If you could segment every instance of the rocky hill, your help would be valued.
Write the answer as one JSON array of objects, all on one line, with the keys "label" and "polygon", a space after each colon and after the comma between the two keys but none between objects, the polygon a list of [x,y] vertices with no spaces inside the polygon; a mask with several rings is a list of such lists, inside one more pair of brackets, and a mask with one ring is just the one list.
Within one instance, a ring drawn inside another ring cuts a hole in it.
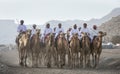
[{"label": "rocky hill", "polygon": [[87,23],[89,27],[91,27],[95,24],[99,26],[103,23],[109,20],[113,17],[115,17],[119,15],[120,15],[120,8],[116,8],[111,11],[111,12],[99,19],[95,19],[95,18],[92,19],[87,21],[81,20],[65,20],[67,21],[54,20],[48,21],[52,26],[56,26],[58,23],[62,23],[65,28],[67,28],[73,26],[75,24],[77,24],[80,28],[82,25],[82,24],[86,22]]},{"label": "rocky hill", "polygon": [[114,17],[110,20],[102,24],[99,28],[101,30],[107,32],[107,36],[103,38],[106,39],[104,40],[108,42],[112,41],[114,43],[120,43],[120,15],[116,17]]},{"label": "rocky hill", "polygon": [[[108,35],[106,39],[107,39],[107,41],[110,41],[111,40],[111,37],[108,37],[108,36],[115,36],[115,35],[120,35],[119,30],[120,30],[120,27],[119,26],[120,26],[120,24],[119,24],[120,22],[119,23],[120,19],[118,19],[119,17],[117,18],[116,16],[120,15],[120,8],[117,8],[113,10],[107,15],[100,19],[92,19],[88,21],[84,21],[84,20],[67,20],[67,21],[51,20],[51,21],[48,21],[51,24],[51,28],[57,27],[57,25],[58,23],[62,23],[63,27],[65,31],[67,30],[69,27],[73,27],[74,24],[77,24],[78,25],[78,27],[82,27],[83,25],[82,24],[85,23],[85,22],[88,23],[88,27],[91,28],[91,26],[95,24],[98,25],[98,26],[102,24],[101,29],[104,30],[108,32]],[[19,34],[16,32],[18,24],[16,24],[14,20],[6,20],[6,19],[2,20],[0,19],[0,44],[13,44],[14,43],[15,44],[15,38],[16,38],[17,34]],[[45,24],[44,25],[38,25],[37,28],[40,28],[41,29],[41,31],[43,33],[43,31],[45,27]],[[26,24],[27,25],[27,28],[32,28],[32,25],[28,25]],[[104,24],[109,24],[104,26]],[[116,20],[116,18],[119,20]],[[113,27],[110,27],[112,25]],[[114,17],[113,19],[112,17]],[[112,20],[110,20],[112,18]],[[110,21],[108,21],[109,19]],[[106,22],[107,20],[108,22]],[[106,23],[104,23],[105,21]],[[102,24],[103,22],[104,24]],[[103,27],[103,28],[102,27]]]}]

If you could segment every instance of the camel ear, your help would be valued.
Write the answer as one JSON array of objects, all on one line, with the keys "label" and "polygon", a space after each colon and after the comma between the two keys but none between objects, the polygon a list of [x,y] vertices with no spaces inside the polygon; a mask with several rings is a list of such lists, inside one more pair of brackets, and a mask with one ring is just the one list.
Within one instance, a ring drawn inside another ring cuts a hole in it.
[{"label": "camel ear", "polygon": [[81,34],[84,34],[84,32],[81,32]]}]

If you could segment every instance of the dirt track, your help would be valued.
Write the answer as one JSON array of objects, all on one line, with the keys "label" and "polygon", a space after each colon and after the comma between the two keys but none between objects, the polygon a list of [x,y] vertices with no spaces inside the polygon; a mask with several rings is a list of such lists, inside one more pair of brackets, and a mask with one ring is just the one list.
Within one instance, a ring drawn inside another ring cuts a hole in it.
[{"label": "dirt track", "polygon": [[103,51],[101,55],[100,63],[97,69],[91,69],[93,68],[85,69],[80,68],[78,69],[70,69],[66,68],[62,69],[54,68],[49,69],[45,67],[35,68],[28,68],[20,67],[18,64],[18,54],[17,50],[13,49],[15,50],[10,50],[4,49],[6,50],[1,49],[3,50],[0,50],[0,74],[120,74],[120,49],[103,49]]}]

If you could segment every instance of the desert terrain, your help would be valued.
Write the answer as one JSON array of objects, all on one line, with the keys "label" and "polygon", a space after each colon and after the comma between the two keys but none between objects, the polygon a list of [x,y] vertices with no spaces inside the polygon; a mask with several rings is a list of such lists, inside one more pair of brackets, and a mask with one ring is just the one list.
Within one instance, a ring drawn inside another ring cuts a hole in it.
[{"label": "desert terrain", "polygon": [[71,69],[66,67],[61,69],[55,68],[57,67],[49,68],[45,67],[33,68],[27,67],[29,68],[19,66],[18,61],[18,52],[16,48],[14,47],[10,47],[3,45],[4,46],[0,46],[0,74],[120,74],[120,48],[112,49],[103,49],[100,59],[100,63],[98,67],[96,69],[90,68],[84,68],[86,69],[81,68]]}]

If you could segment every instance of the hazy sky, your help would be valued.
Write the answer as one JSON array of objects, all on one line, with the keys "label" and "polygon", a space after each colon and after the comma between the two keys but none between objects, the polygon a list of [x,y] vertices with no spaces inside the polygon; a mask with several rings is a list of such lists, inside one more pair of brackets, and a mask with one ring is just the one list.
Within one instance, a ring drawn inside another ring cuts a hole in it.
[{"label": "hazy sky", "polygon": [[119,7],[120,7],[120,0],[0,0],[0,19],[16,19],[21,20],[19,19],[24,19],[26,24],[31,24],[35,23],[39,24],[43,24],[48,21],[51,20],[82,20],[88,20],[92,18],[100,18],[107,14],[113,9]]}]

